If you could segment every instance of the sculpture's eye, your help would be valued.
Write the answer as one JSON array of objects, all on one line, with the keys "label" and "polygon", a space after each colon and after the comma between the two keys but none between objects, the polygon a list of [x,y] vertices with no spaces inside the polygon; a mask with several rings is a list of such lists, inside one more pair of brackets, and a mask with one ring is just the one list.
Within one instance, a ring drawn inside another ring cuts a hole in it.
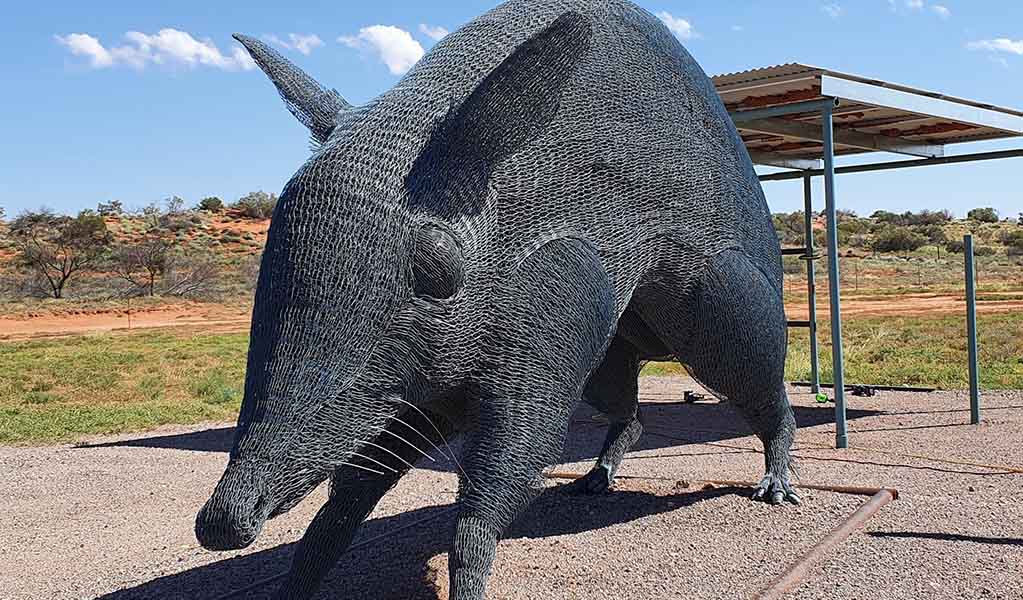
[{"label": "sculpture's eye", "polygon": [[414,291],[417,296],[439,299],[447,299],[453,297],[463,285],[464,269],[462,251],[452,234],[434,225],[425,225],[418,234],[413,262]]}]

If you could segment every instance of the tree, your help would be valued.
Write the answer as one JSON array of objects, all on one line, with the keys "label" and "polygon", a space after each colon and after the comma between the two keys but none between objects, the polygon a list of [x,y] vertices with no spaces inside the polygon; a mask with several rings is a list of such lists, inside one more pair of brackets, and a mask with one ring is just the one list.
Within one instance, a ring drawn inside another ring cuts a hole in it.
[{"label": "tree", "polygon": [[999,222],[999,214],[994,208],[988,207],[983,208],[976,208],[968,212],[968,219],[974,221],[981,223],[995,223]]},{"label": "tree", "polygon": [[267,219],[271,218],[278,199],[277,194],[269,194],[262,191],[248,193],[231,206],[247,217],[255,219]]},{"label": "tree", "polygon": [[[1023,226],[1023,213],[1020,213],[1019,216],[1017,223],[1018,225]],[[2,218],[2,208],[0,208],[0,218]]]},{"label": "tree", "polygon": [[171,215],[178,215],[185,212],[184,205],[185,207],[185,202],[183,198],[175,195],[169,198],[165,199],[166,209],[166,214]]},{"label": "tree", "polygon": [[22,213],[10,226],[10,233],[18,249],[18,258],[22,266],[31,270],[47,282],[48,288],[47,293],[58,300],[63,297],[67,283],[81,273],[93,267],[105,254],[112,238],[102,217],[93,211],[82,211],[76,218],[57,214],[45,209],[35,212]]},{"label": "tree", "polygon": [[133,292],[142,293],[151,297],[156,295],[156,283],[168,270],[172,245],[170,241],[157,235],[150,235],[140,241],[126,244],[115,249],[113,253],[113,269],[118,276],[133,286]]},{"label": "tree", "polygon": [[222,211],[224,207],[223,201],[219,197],[211,196],[202,199],[197,206],[197,209],[203,211],[213,213],[218,213]]}]

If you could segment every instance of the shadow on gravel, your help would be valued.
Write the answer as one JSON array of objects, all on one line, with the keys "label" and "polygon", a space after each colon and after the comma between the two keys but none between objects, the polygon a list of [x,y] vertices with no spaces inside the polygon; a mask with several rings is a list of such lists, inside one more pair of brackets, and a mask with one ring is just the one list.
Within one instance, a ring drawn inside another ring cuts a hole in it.
[{"label": "shadow on gravel", "polygon": [[[652,450],[704,443],[711,443],[748,436],[751,432],[729,403],[703,402],[694,404],[655,402],[641,402],[641,414],[651,434],[641,438],[634,450]],[[83,449],[113,447],[136,447],[206,452],[229,452],[233,444],[234,428],[228,427],[184,434],[143,438],[109,443],[78,446]],[[594,458],[599,452],[603,439],[606,423],[594,418],[597,413],[586,406],[581,406],[574,416],[563,462],[576,462]],[[833,422],[835,413],[830,405],[818,407],[793,407],[799,428],[812,427]],[[880,414],[880,411],[848,409],[846,418],[851,421]],[[449,465],[442,463],[420,464],[424,468],[437,468],[447,471]]]},{"label": "shadow on gravel", "polygon": [[[435,556],[447,552],[453,524],[453,514],[418,527],[414,527],[347,554],[324,584],[318,598],[373,598],[388,600],[436,599],[427,562]],[[505,539],[539,539],[597,530],[690,506],[699,502],[733,494],[747,495],[748,491],[734,488],[717,489],[663,496],[633,491],[621,491],[601,496],[581,497],[550,491],[542,495],[506,534]],[[295,544],[288,544],[249,555],[225,560],[156,579],[132,588],[102,596],[101,600],[189,599],[213,600],[288,570]],[[429,507],[367,522],[361,530],[360,539],[369,539],[451,510],[450,505]],[[276,587],[276,582],[237,598],[269,599]]]},{"label": "shadow on gravel", "polygon": [[233,444],[235,431],[234,427],[221,428],[201,431],[185,434],[143,438],[98,444],[81,444],[76,447],[82,449],[106,448],[115,447],[135,447],[223,453],[229,452]]},{"label": "shadow on gravel", "polygon": [[1003,545],[1023,547],[1023,539],[1013,538],[1001,538],[978,536],[933,532],[869,532],[868,535],[881,538],[889,538],[910,539],[915,540],[920,539],[984,544],[993,545]]}]

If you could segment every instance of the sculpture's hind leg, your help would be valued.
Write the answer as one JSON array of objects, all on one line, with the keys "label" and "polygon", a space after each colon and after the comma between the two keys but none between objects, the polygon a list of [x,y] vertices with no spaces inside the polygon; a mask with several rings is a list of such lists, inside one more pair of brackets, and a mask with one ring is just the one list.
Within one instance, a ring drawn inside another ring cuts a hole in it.
[{"label": "sculpture's hind leg", "polygon": [[790,485],[790,451],[796,426],[784,385],[784,366],[787,347],[787,330],[781,294],[767,276],[739,251],[729,250],[708,259],[689,298],[681,306],[656,308],[648,317],[664,340],[697,379],[716,393],[724,396],[737,408],[765,446],[766,473],[753,497],[777,504],[785,500],[798,504],[799,498]]},{"label": "sculpture's hind leg", "polygon": [[639,439],[643,430],[638,411],[638,379],[641,363],[638,350],[619,334],[613,340],[600,367],[591,375],[584,393],[584,401],[608,417],[610,425],[602,450],[594,468],[582,478],[563,487],[564,492],[594,494],[606,492],[612,484],[616,473],[625,455]]}]

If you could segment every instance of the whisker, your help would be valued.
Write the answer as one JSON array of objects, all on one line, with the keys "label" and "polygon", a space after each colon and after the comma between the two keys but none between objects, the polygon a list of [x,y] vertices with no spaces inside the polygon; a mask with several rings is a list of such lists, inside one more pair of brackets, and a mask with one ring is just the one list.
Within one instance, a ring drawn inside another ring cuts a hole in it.
[{"label": "whisker", "polygon": [[444,443],[450,454],[450,458],[454,461],[459,470],[469,483],[471,487],[475,487],[471,479],[465,471],[456,457],[447,440],[444,435],[432,420],[432,419],[417,407],[400,397],[396,400],[410,407],[426,419]]},{"label": "whisker", "polygon": [[407,461],[400,456],[388,449],[382,446],[376,444],[372,442],[365,442],[365,444],[371,446],[387,453],[394,457],[406,465],[411,469],[416,468],[412,464]]},{"label": "whisker", "polygon": [[351,463],[346,462],[342,462],[341,465],[347,466],[372,473],[382,476],[386,474],[385,473],[359,465]]},{"label": "whisker", "polygon": [[409,446],[431,461],[433,462],[437,462],[435,458],[410,442],[401,437],[387,429],[383,429],[382,432],[392,436],[393,437]]},{"label": "whisker", "polygon": [[450,457],[430,439],[413,426],[394,415],[392,419],[405,426],[428,442],[433,448],[445,458],[450,459]]},{"label": "whisker", "polygon": [[397,474],[398,472],[394,469],[385,464],[370,457],[360,454],[356,452],[352,452],[352,455],[363,459],[378,465],[391,472]]}]

